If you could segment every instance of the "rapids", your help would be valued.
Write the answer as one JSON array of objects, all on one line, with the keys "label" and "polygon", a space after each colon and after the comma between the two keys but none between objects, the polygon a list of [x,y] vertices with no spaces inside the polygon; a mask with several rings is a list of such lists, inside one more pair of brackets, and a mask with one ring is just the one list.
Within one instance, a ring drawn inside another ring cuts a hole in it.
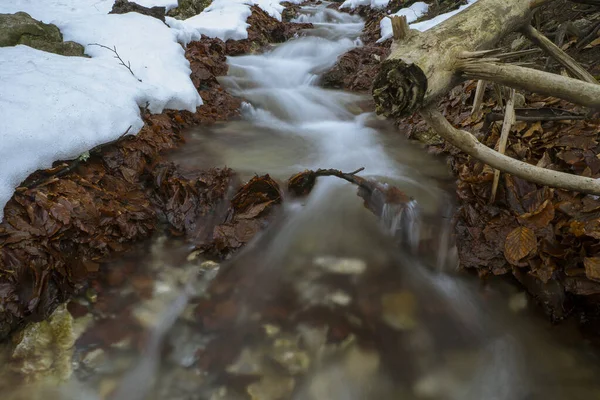
[{"label": "rapids", "polygon": [[[451,179],[443,162],[427,155],[370,111],[369,97],[319,88],[319,75],[333,65],[339,55],[360,44],[362,19],[326,8],[327,3],[303,7],[298,22],[312,22],[315,28],[264,53],[229,58],[229,75],[220,80],[231,93],[244,99],[243,119],[188,131],[186,145],[172,155],[172,161],[192,169],[228,165],[245,178],[266,173],[281,180],[305,169],[332,168],[350,172],[364,166],[362,175],[399,188],[414,199],[405,207],[384,205],[380,216],[370,213],[356,194],[356,187],[335,178],[320,178],[311,195],[303,201],[287,201],[277,219],[239,254],[219,266],[212,262],[190,263],[188,246],[175,238],[158,237],[127,259],[116,262],[110,271],[129,268],[126,289],[109,294],[112,307],[95,308],[101,301],[89,293],[74,302],[93,311],[74,320],[63,307],[33,337],[49,335],[42,350],[33,345],[21,350],[26,355],[18,370],[35,373],[41,361],[49,359],[58,374],[20,387],[15,368],[7,358],[2,376],[14,379],[8,385],[3,377],[2,390],[17,389],[7,398],[110,399],[206,399],[307,400],[402,399],[494,400],[581,399],[600,398],[595,356],[570,326],[550,327],[523,292],[501,282],[490,287],[456,271],[457,261],[451,238],[452,192]],[[225,291],[230,298],[214,299],[224,314],[236,310],[226,324],[209,327],[197,323],[199,305],[210,283],[233,276],[240,285]],[[74,330],[89,332],[78,339],[63,339],[62,324],[74,324]],[[129,297],[134,290],[146,285],[149,295],[133,304]],[[73,345],[62,358],[57,356],[56,343]],[[131,341],[132,319],[144,328]],[[111,321],[106,325],[93,320],[101,317]],[[70,377],[66,383],[56,386],[55,381]],[[106,336],[114,337],[114,343],[105,343]]]}]

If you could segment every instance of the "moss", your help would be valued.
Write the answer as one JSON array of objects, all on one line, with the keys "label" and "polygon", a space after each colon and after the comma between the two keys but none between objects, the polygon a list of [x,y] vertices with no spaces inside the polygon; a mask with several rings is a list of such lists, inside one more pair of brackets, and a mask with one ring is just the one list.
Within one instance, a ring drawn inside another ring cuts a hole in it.
[{"label": "moss", "polygon": [[32,18],[29,14],[23,12],[19,12],[14,14],[0,14],[0,47],[13,46],[21,44],[29,46],[40,50],[67,56],[84,56],[84,47],[78,43],[72,42],[63,42],[63,38],[61,32],[55,25],[43,23]]},{"label": "moss", "polygon": [[178,0],[178,7],[171,10],[167,13],[167,15],[177,19],[181,19],[182,20],[190,18],[200,13],[207,7],[211,4],[212,0]]}]

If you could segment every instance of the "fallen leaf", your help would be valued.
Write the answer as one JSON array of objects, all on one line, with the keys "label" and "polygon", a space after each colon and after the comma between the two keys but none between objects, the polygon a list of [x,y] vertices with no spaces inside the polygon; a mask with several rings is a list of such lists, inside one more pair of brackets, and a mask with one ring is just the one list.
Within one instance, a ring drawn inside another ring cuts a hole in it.
[{"label": "fallen leaf", "polygon": [[584,260],[584,264],[586,276],[591,280],[600,281],[600,257],[585,257]]},{"label": "fallen leaf", "polygon": [[504,253],[508,262],[514,265],[519,265],[519,261],[521,260],[533,252],[537,250],[537,243],[535,235],[532,230],[523,226],[521,226],[516,228],[507,235],[505,245]]}]

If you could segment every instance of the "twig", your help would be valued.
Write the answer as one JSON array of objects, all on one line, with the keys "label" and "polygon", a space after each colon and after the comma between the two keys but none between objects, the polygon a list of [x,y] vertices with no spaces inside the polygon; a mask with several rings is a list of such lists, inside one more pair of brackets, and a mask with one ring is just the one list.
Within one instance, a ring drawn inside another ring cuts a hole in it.
[{"label": "twig", "polygon": [[[51,173],[47,174],[43,177],[32,182],[26,185],[22,186],[23,188],[30,189],[40,186],[48,181],[65,175],[72,171],[76,168],[84,161],[90,156],[84,157],[80,156],[69,163],[64,163],[59,166],[64,167],[54,173],[55,167]],[[109,145],[117,143],[129,132],[132,126],[130,125],[125,132],[116,139],[112,141],[101,144],[94,147],[87,152],[89,155],[98,153],[101,149]]]},{"label": "twig", "polygon": [[[587,118],[587,116],[582,114],[576,114],[565,110],[553,108],[530,109],[523,108],[519,109],[515,109],[516,121],[530,122],[545,121],[577,120],[583,120]],[[504,120],[504,114],[492,112],[487,114],[485,118],[484,124],[481,129],[482,131],[486,131],[490,126],[492,122]]]},{"label": "twig", "polygon": [[576,61],[537,30],[532,25],[528,25],[523,28],[523,32],[528,39],[546,52],[550,56],[556,60],[568,70],[570,74],[579,79],[590,83],[597,84],[597,80]]},{"label": "twig", "polygon": [[580,40],[576,46],[577,49],[581,49],[583,48],[589,43],[596,38],[598,33],[600,30],[600,21],[595,27],[591,29],[591,31],[587,34],[585,38],[584,37],[581,41]]},{"label": "twig", "polygon": [[98,46],[106,49],[113,52],[115,54],[114,58],[118,59],[120,63],[120,65],[122,65],[127,68],[132,75],[133,76],[140,82],[142,82],[142,80],[137,77],[132,70],[129,61],[128,61],[126,65],[125,63],[118,53],[115,45],[112,49],[110,47],[100,44],[96,43],[87,44],[90,46]]},{"label": "twig", "polygon": [[[515,89],[510,89],[510,93],[507,101],[501,134],[499,141],[498,151],[501,155],[505,153],[508,137],[511,128],[515,121],[515,114],[514,110],[515,96],[516,92]],[[491,194],[490,199],[490,203],[493,203],[495,200],[500,174],[500,170],[496,169],[494,172],[494,176]]]},{"label": "twig", "polygon": [[297,196],[303,196],[308,194],[314,186],[317,177],[330,176],[334,176],[345,180],[358,186],[359,188],[358,195],[365,200],[365,204],[376,216],[381,216],[385,205],[407,205],[412,199],[399,189],[390,185],[384,185],[375,181],[363,178],[356,175],[359,172],[364,171],[364,166],[352,172],[347,173],[334,169],[319,169],[315,171],[307,170],[292,176],[288,181],[288,191]]},{"label": "twig", "polygon": [[484,80],[479,80],[477,84],[475,96],[472,108],[471,114],[476,114],[481,108],[483,101],[487,82]]}]

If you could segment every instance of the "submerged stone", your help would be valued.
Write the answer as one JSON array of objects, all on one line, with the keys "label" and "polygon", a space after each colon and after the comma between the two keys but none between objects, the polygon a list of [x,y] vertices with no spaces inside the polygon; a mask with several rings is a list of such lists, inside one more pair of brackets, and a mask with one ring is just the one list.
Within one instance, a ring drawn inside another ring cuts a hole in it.
[{"label": "submerged stone", "polygon": [[64,304],[57,308],[48,320],[30,324],[24,329],[13,336],[14,348],[11,355],[11,369],[22,374],[25,381],[32,381],[46,376],[57,381],[63,381],[69,378],[72,372],[72,366],[71,362],[75,340],[73,319]]}]

